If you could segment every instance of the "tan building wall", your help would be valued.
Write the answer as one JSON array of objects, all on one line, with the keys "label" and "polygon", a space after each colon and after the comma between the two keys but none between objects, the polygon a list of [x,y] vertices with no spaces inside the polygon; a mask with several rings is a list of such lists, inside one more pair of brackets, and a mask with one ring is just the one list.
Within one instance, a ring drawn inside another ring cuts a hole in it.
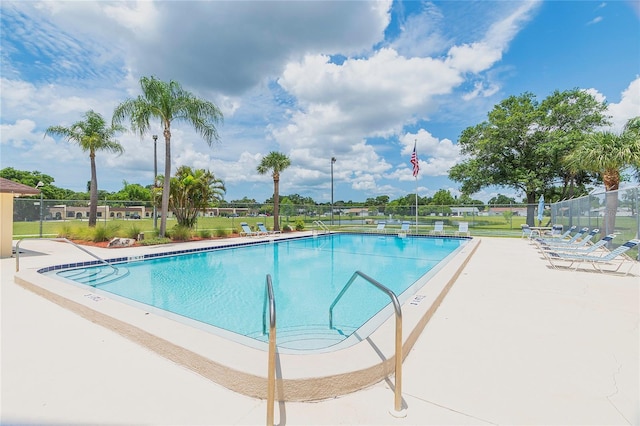
[{"label": "tan building wall", "polygon": [[0,258],[12,257],[13,222],[13,193],[0,193]]}]

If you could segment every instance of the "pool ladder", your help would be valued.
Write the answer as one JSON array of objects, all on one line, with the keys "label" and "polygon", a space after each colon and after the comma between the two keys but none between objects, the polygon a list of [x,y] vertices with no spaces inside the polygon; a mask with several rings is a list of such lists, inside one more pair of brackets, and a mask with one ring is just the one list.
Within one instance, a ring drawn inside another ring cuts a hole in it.
[{"label": "pool ladder", "polygon": [[395,313],[395,379],[394,402],[394,410],[389,413],[395,417],[402,417],[406,416],[406,411],[402,407],[402,395],[401,391],[402,381],[402,314],[400,304],[394,292],[374,279],[365,274],[360,271],[355,271],[347,283],[343,288],[330,306],[329,311],[329,327],[333,329],[333,309],[338,302],[349,288],[356,278],[360,277],[389,296],[393,305]]},{"label": "pool ladder", "polygon": [[275,380],[276,370],[275,366],[276,356],[276,309],[271,276],[268,273],[266,276],[265,293],[263,308],[263,334],[267,334],[267,309],[268,311],[268,325],[269,341],[268,364],[267,395],[267,411],[266,424],[270,426],[274,425],[275,386]]},{"label": "pool ladder", "polygon": [[[313,221],[314,226],[315,225],[323,231],[323,233],[330,233],[330,229],[321,221],[320,220],[317,220]],[[317,230],[314,230],[314,233],[317,233]]]}]

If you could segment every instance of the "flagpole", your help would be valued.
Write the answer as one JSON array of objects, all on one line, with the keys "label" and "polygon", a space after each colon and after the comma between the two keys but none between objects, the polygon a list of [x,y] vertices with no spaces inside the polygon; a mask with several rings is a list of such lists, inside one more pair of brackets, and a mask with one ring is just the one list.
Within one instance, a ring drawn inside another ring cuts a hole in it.
[{"label": "flagpole", "polygon": [[416,183],[416,187],[415,202],[416,205],[415,214],[416,234],[418,234],[418,182],[417,175],[415,179]]},{"label": "flagpole", "polygon": [[414,141],[414,146],[411,159],[411,162],[413,166],[413,175],[416,181],[415,204],[415,231],[418,235],[418,182],[419,164],[419,160],[417,156],[417,138]]}]

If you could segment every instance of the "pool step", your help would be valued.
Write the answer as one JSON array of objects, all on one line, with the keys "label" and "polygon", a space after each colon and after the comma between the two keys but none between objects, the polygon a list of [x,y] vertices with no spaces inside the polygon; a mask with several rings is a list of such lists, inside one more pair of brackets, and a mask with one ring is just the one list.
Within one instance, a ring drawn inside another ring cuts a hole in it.
[{"label": "pool step", "polygon": [[[306,325],[290,327],[277,328],[277,345],[282,348],[306,350],[311,350],[325,348],[341,342],[346,339],[349,335],[355,331],[355,327],[342,326],[338,325],[331,330],[327,325]],[[268,341],[268,335],[263,335],[261,330],[250,334],[249,336],[258,340],[264,341]]]},{"label": "pool step", "polygon": [[83,284],[94,286],[102,285],[121,279],[129,274],[129,269],[119,266],[117,271],[110,267],[103,267],[82,268],[62,271],[56,273],[60,276]]}]

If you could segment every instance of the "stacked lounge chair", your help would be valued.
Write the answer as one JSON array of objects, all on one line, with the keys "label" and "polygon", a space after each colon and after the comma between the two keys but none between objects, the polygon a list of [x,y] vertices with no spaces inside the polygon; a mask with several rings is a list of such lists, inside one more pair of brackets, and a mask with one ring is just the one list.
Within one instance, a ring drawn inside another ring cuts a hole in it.
[{"label": "stacked lounge chair", "polygon": [[[534,239],[534,242],[538,243],[559,242],[568,241],[570,238],[571,233],[578,227],[574,225],[562,235],[554,236],[550,238],[545,238],[539,237]],[[586,229],[588,228],[584,228],[582,229]]]},{"label": "stacked lounge chair", "polygon": [[590,245],[586,247],[582,246],[561,246],[547,249],[542,251],[545,257],[549,257],[551,254],[566,253],[580,254],[581,255],[590,254],[594,252],[607,244],[615,238],[615,234],[609,234],[594,244]]},{"label": "stacked lounge chair", "polygon": [[595,235],[599,233],[599,228],[594,229],[589,232],[588,228],[585,227],[575,235],[569,240],[563,241],[552,241],[540,242],[536,243],[541,250],[557,247],[565,247],[569,246],[576,247],[580,247],[586,245]]},{"label": "stacked lounge chair", "polygon": [[[569,263],[564,267],[571,268],[575,263],[575,271],[582,264],[589,264],[595,269],[600,272],[617,272],[626,262],[631,264],[625,275],[629,273],[635,262],[623,253],[639,245],[640,239],[632,239],[612,251],[600,256],[596,255],[572,253],[555,252],[550,254],[547,258],[553,268],[558,269],[560,263]],[[603,269],[602,265],[617,265],[616,269]]]}]

